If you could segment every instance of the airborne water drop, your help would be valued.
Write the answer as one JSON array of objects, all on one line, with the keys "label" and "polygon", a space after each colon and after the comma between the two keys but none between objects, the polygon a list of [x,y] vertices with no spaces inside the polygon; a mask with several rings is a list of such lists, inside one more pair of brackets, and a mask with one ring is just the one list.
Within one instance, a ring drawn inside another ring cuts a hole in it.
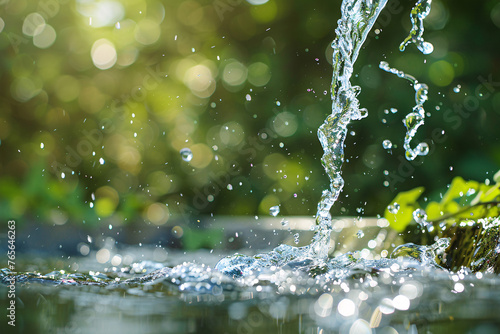
[{"label": "airborne water drop", "polygon": [[269,212],[273,217],[275,217],[279,214],[280,210],[280,209],[279,205],[274,206],[270,207]]},{"label": "airborne water drop", "polygon": [[192,151],[188,148],[184,148],[180,150],[180,152],[182,160],[186,161],[188,162],[192,160],[193,156]]},{"label": "airborne water drop", "polygon": [[383,148],[388,150],[392,148],[392,142],[390,140],[386,139],[387,140],[384,140],[382,144]]}]

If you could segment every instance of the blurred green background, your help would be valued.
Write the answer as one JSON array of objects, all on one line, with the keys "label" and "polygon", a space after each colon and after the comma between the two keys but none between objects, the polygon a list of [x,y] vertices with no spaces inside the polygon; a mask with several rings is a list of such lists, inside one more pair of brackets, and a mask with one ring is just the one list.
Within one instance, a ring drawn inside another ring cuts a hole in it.
[{"label": "blurred green background", "polygon": [[[0,219],[16,218],[18,223],[99,226],[137,224],[164,225],[179,217],[192,222],[205,215],[269,215],[269,207],[280,204],[281,215],[314,215],[321,192],[329,184],[320,163],[322,151],[315,131],[330,112],[331,43],[340,13],[340,1],[260,0],[187,0],[183,1],[127,0],[0,0]],[[410,29],[409,13],[413,1],[390,0],[358,58],[354,81],[361,86],[360,103],[370,111],[367,119],[351,124],[352,135],[346,141],[345,190],[332,211],[332,215],[379,215],[397,192],[424,185],[429,197],[436,197],[456,175],[479,180],[491,177],[500,167],[500,89],[499,56],[500,2],[488,0],[475,5],[469,1],[434,1],[426,24],[425,39],[434,44],[435,52],[425,57],[411,44],[403,54],[397,48]],[[429,100],[424,106],[430,115],[416,137],[429,143],[431,153],[411,164],[403,160],[404,117],[414,105],[414,91],[408,82],[377,69],[381,59],[430,85]],[[192,159],[185,162],[180,153],[184,147],[192,151]],[[392,140],[393,148],[389,152],[381,146],[384,139]],[[386,110],[396,108],[397,114]]]}]

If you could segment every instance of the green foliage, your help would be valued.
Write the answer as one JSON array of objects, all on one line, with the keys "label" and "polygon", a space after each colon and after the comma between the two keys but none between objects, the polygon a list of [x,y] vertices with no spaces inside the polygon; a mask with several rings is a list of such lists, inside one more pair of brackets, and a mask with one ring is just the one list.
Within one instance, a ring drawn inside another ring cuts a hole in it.
[{"label": "green foliage", "polygon": [[[500,214],[499,208],[500,204],[500,171],[494,175],[494,185],[483,183],[476,181],[467,181],[460,177],[455,177],[452,181],[440,202],[430,201],[424,209],[427,215],[427,221],[430,223],[438,223],[445,221],[451,224],[452,223],[467,219],[472,219],[476,220],[481,218],[496,217]],[[413,211],[421,207],[417,201],[424,189],[422,186],[409,191],[399,193],[388,208],[393,208],[399,206],[399,211],[386,209],[384,216],[390,223],[391,227],[400,232],[406,229],[410,223],[414,222]]]},{"label": "green foliage", "polygon": [[214,229],[203,230],[199,230],[191,228],[185,228],[183,234],[183,245],[185,249],[189,250],[193,250],[203,248],[212,249],[218,245],[223,241],[224,237],[224,232],[220,230]]},{"label": "green foliage", "polygon": [[20,186],[15,180],[4,178],[0,178],[0,197],[12,199],[9,201],[2,201],[0,204],[1,216],[10,219],[16,219],[22,225],[26,219],[20,219],[24,214],[27,208],[31,209],[30,212],[36,219],[49,220],[54,220],[56,223],[63,224],[70,218],[74,220],[85,221],[92,223],[96,222],[97,218],[93,212],[87,206],[82,206],[82,193],[81,188],[77,187],[73,184],[50,178],[39,172],[48,168],[42,161],[36,161],[32,169],[27,174],[25,181]]},{"label": "green foliage", "polygon": [[[268,202],[280,203],[282,215],[314,215],[319,195],[328,182],[320,162],[323,152],[316,133],[318,127],[332,110],[328,88],[332,71],[330,45],[335,36],[334,29],[340,13],[338,1],[271,0],[259,6],[247,1],[188,1],[142,0],[113,1],[121,10],[97,20],[87,1],[57,1],[61,6],[44,6],[42,1],[1,0],[0,11],[0,218],[37,223],[106,226],[110,223],[142,224],[155,217],[163,221],[156,209],[164,205],[170,217],[182,216],[267,214]],[[483,43],[497,38],[489,10],[459,0],[439,2],[444,15],[428,16],[427,34],[434,30],[449,48],[435,45],[438,56],[422,61],[423,54],[411,46],[402,54],[397,51],[413,2],[393,3],[391,26],[384,27],[382,35],[371,31],[356,64],[356,84],[361,87],[360,106],[371,110],[368,119],[350,125],[356,134],[346,141],[346,156],[352,156],[342,169],[346,185],[343,200],[334,206],[344,215],[355,215],[360,202],[367,217],[381,212],[378,203],[389,202],[399,187],[425,186],[430,192],[436,180],[447,179],[449,162],[454,160],[454,170],[475,180],[500,164],[500,147],[497,139],[500,110],[497,61],[500,43]],[[430,93],[439,91],[447,98],[431,97],[441,110],[426,120],[425,131],[441,135],[428,137],[432,156],[409,178],[390,179],[404,165],[397,159],[386,159],[381,142],[387,138],[394,142],[393,154],[402,154],[402,111],[412,105],[413,89],[396,77],[383,75],[377,64],[384,59],[429,85]],[[454,93],[452,85],[436,88],[439,74],[453,66],[453,72],[443,73],[462,85],[460,93]],[[51,44],[39,44],[49,37],[25,32],[38,26],[55,33]],[[189,162],[181,160],[180,149],[191,148],[194,158]],[[109,57],[110,63],[102,64],[99,55]],[[383,113],[394,106],[400,113]],[[475,110],[464,110],[466,100]],[[391,185],[381,189],[382,178]],[[410,221],[400,221],[399,230]],[[214,5],[225,3],[224,10]]]},{"label": "green foliage", "polygon": [[[390,222],[392,228],[400,232],[401,232],[412,222],[413,218],[413,211],[418,208],[417,200],[424,191],[424,187],[419,187],[408,191],[399,193],[393,201],[391,205],[396,209],[394,210],[389,210],[387,207],[384,214],[385,218]],[[400,207],[397,209],[398,205]]]}]

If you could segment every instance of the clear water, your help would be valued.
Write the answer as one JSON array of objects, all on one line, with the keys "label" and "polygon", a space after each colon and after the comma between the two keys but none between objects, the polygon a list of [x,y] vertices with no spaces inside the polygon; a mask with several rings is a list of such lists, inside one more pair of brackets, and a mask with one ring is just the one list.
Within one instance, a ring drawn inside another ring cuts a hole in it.
[{"label": "clear water", "polygon": [[414,148],[412,148],[410,143],[416,134],[419,127],[424,124],[426,113],[422,105],[428,100],[428,87],[426,84],[418,82],[417,78],[389,66],[387,62],[381,60],[379,67],[386,72],[394,74],[401,78],[408,80],[412,84],[415,91],[415,99],[416,105],[413,107],[412,112],[408,113],[403,122],[406,128],[406,133],[403,146],[405,150],[405,155],[407,160],[413,160],[418,156],[426,156],[429,152],[429,145],[425,142],[421,142]]},{"label": "clear water", "polygon": [[193,155],[190,149],[188,148],[184,148],[180,150],[180,154],[182,159],[183,160],[187,162],[191,161],[193,157]]},{"label": "clear water", "polygon": [[[318,137],[323,149],[322,164],[330,180],[330,188],[323,191],[316,213],[316,233],[310,245],[298,248],[281,245],[268,254],[260,254],[253,257],[237,255],[221,260],[215,268],[231,276],[247,275],[257,270],[274,266],[281,267],[290,263],[306,263],[312,266],[327,267],[330,244],[330,235],[332,228],[330,209],[337,200],[344,186],[342,175],[342,165],[344,161],[344,147],[350,121],[366,118],[369,112],[361,107],[357,97],[361,90],[360,86],[352,86],[351,79],[359,52],[367,36],[387,1],[346,0],[342,2],[341,14],[336,30],[337,38],[332,42],[333,53],[332,100],[332,112],[318,129]],[[426,143],[419,143],[415,149],[411,148],[410,143],[419,127],[424,123],[425,111],[422,105],[427,99],[428,86],[420,83],[413,77],[390,67],[386,62],[381,62],[380,68],[412,82],[415,92],[416,105],[406,117],[404,123],[407,129],[404,145],[407,159],[412,160],[417,156],[428,154],[429,148]],[[411,11],[412,28],[409,35],[401,45],[402,51],[408,43],[414,43],[425,54],[432,52],[432,45],[423,40],[423,19],[429,14],[431,1],[420,0]],[[392,142],[383,141],[383,146],[387,149],[392,148]]]},{"label": "clear water", "polygon": [[[455,317],[459,328],[464,328],[462,321],[480,314],[490,322],[470,323],[474,330],[485,333],[493,332],[497,325],[496,314],[490,314],[499,305],[498,291],[493,289],[499,282],[494,274],[473,273],[465,268],[453,273],[440,267],[435,260],[449,245],[449,239],[439,239],[429,246],[406,244],[396,247],[391,254],[374,254],[370,247],[329,257],[331,234],[334,229],[330,212],[344,186],[342,175],[345,142],[350,122],[365,118],[369,112],[361,107],[357,97],[362,88],[351,84],[353,69],[361,47],[387,0],[344,0],[336,31],[337,37],[333,42],[332,112],[318,130],[318,137],[324,151],[322,162],[330,181],[329,188],[323,191],[317,210],[314,235],[310,244],[300,247],[282,244],[270,251],[252,256],[237,254],[222,258],[215,266],[188,262],[173,266],[147,261],[139,262],[130,266],[105,268],[100,271],[75,272],[55,271],[43,273],[39,270],[16,273],[3,269],[0,273],[0,281],[7,287],[13,280],[25,289],[20,293],[28,310],[43,302],[26,293],[32,290],[40,292],[50,286],[58,286],[58,299],[50,306],[60,311],[55,305],[69,305],[76,310],[73,317],[76,325],[70,328],[52,324],[45,331],[52,332],[62,329],[89,331],[96,327],[96,322],[86,324],[82,319],[86,309],[98,303],[108,305],[107,311],[124,317],[124,326],[116,326],[123,332],[132,332],[133,328],[126,327],[128,317],[137,321],[141,314],[140,308],[131,305],[138,303],[148,317],[160,316],[152,322],[163,332],[192,332],[196,331],[249,333],[280,328],[282,332],[310,332],[371,333],[373,327],[389,333],[417,333],[422,328],[440,329],[440,322]],[[403,142],[407,159],[411,160],[428,152],[426,144],[421,142],[412,149],[411,142],[425,118],[424,103],[427,99],[428,86],[381,61],[380,68],[411,82],[415,91],[416,105],[403,121],[408,131]],[[419,0],[411,12],[412,28],[409,35],[400,45],[401,52],[412,42],[424,55],[432,52],[433,46],[423,39],[423,21],[429,13],[431,1]],[[177,315],[179,322],[175,326],[161,318],[165,313]],[[184,148],[180,153],[185,162],[192,160],[192,152]],[[477,301],[473,308],[460,308],[461,304],[472,300]],[[102,321],[110,314],[96,312],[93,318]],[[358,239],[367,238],[362,230],[351,236]],[[271,208],[270,215],[277,216],[280,212],[279,206]],[[425,216],[416,214],[415,220],[425,225]],[[205,329],[207,319],[213,319],[210,330]],[[188,302],[180,308],[175,302],[180,299]],[[384,148],[391,149],[392,143],[383,141]],[[395,203],[390,212],[397,212],[399,206]],[[202,305],[204,314],[196,317],[202,308],[192,305]],[[294,242],[299,243],[299,235],[294,234]],[[189,262],[189,254],[179,256]],[[227,329],[227,323],[234,325],[234,329]],[[446,305],[447,313],[441,312]]]}]

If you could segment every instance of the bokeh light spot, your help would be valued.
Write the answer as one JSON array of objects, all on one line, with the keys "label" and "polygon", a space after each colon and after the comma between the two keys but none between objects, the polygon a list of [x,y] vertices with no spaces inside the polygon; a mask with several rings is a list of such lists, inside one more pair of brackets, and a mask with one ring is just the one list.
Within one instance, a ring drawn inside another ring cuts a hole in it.
[{"label": "bokeh light spot", "polygon": [[97,251],[96,256],[96,260],[100,263],[102,264],[108,262],[110,259],[111,254],[109,250],[104,248]]},{"label": "bokeh light spot", "polygon": [[128,66],[132,64],[136,61],[137,58],[139,53],[136,47],[128,47],[123,49],[122,49],[119,54],[117,60],[117,64],[124,67]]},{"label": "bokeh light spot", "polygon": [[356,319],[358,320],[354,321],[349,330],[349,334],[372,334],[372,328],[370,328],[370,325],[366,320],[362,319]]},{"label": "bokeh light spot", "polygon": [[268,177],[272,179],[279,180],[281,176],[276,172],[280,169],[281,169],[286,162],[286,160],[284,156],[278,153],[274,153],[265,157],[262,166],[264,172]]},{"label": "bokeh light spot", "polygon": [[150,205],[149,205],[146,212],[147,219],[156,225],[161,225],[165,224],[168,220],[170,215],[170,213],[167,206],[161,203],[154,203]]},{"label": "bokeh light spot", "polygon": [[253,5],[261,5],[266,3],[270,0],[245,0],[249,3]]},{"label": "bokeh light spot", "polygon": [[265,86],[269,81],[271,77],[271,73],[269,67],[265,64],[261,62],[255,62],[248,67],[248,81],[253,85],[258,87]]},{"label": "bokeh light spot", "polygon": [[492,22],[499,28],[500,28],[500,3],[498,3],[492,8],[491,13],[490,12]]},{"label": "bokeh light spot", "polygon": [[453,81],[454,77],[454,70],[451,64],[444,60],[440,60],[432,64],[429,69],[429,76],[431,80],[435,85],[443,87],[449,85]]},{"label": "bokeh light spot", "polygon": [[206,98],[211,96],[215,91],[216,86],[215,81],[210,70],[207,66],[199,64],[192,67],[185,72],[184,81],[186,85],[191,91],[192,93],[201,98]]},{"label": "bokeh light spot", "polygon": [[277,134],[283,137],[289,137],[293,135],[297,131],[298,127],[298,123],[297,118],[294,114],[285,111],[277,115],[276,116],[273,121],[273,128]]},{"label": "bokeh light spot", "polygon": [[91,26],[97,28],[107,26],[111,26],[123,18],[125,14],[125,10],[123,6],[120,2],[116,1],[77,1],[77,11],[82,15],[88,18],[91,18],[92,20]]},{"label": "bokeh light spot", "polygon": [[96,41],[93,45],[91,49],[91,54],[92,60],[95,66],[101,70],[105,70],[111,68],[116,63],[117,59],[117,53],[114,45],[108,40],[103,38]]},{"label": "bokeh light spot", "polygon": [[224,68],[222,76],[223,81],[227,84],[231,86],[237,86],[241,85],[246,81],[248,74],[248,70],[244,65],[237,61],[233,60],[227,64]]},{"label": "bokeh light spot", "polygon": [[51,26],[47,24],[46,23],[43,27],[39,27],[35,30],[35,34],[33,38],[33,44],[37,47],[43,49],[45,49],[49,47],[54,43],[56,39],[56,34],[57,36],[55,29]]},{"label": "bokeh light spot", "polygon": [[107,217],[113,214],[117,207],[119,202],[119,196],[117,191],[113,188],[109,186],[104,186],[97,189],[95,193],[96,199],[95,204],[95,208],[96,214],[100,217]]},{"label": "bokeh light spot", "polygon": [[192,161],[191,159],[190,164],[192,167],[199,168],[204,168],[208,166],[212,160],[213,159],[213,155],[212,151],[207,145],[200,143],[198,144],[192,145],[190,148],[192,152],[193,156]]},{"label": "bokeh light spot", "polygon": [[353,301],[347,298],[339,302],[338,307],[337,306],[338,311],[342,316],[347,317],[354,315],[356,311],[356,306]]},{"label": "bokeh light spot", "polygon": [[54,209],[50,211],[50,218],[52,222],[56,225],[65,225],[68,220],[68,215],[64,212],[60,210],[56,209]]},{"label": "bokeh light spot", "polygon": [[224,124],[220,129],[220,138],[222,143],[228,146],[237,146],[241,143],[244,138],[244,132],[242,127],[239,123],[232,121]]},{"label": "bokeh light spot", "polygon": [[32,78],[21,77],[14,80],[11,85],[11,93],[14,99],[20,102],[25,102],[31,99],[37,95],[41,92],[42,84],[39,80],[31,80],[35,78]]},{"label": "bokeh light spot", "polygon": [[149,45],[155,43],[159,39],[161,32],[160,27],[158,23],[151,19],[144,19],[137,24],[134,34],[136,41],[144,45]]},{"label": "bokeh light spot", "polygon": [[32,37],[38,32],[39,34],[41,31],[40,29],[44,27],[46,23],[45,24],[45,19],[38,13],[32,13],[27,15],[23,22],[22,30],[23,34]]}]

